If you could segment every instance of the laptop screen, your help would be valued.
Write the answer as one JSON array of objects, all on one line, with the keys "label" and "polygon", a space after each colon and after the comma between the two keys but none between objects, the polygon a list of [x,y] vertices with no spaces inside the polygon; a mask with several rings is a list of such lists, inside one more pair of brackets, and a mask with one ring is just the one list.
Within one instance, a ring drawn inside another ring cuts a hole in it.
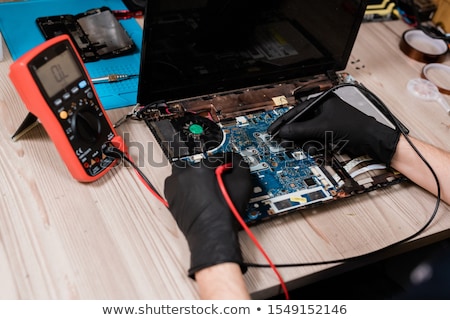
[{"label": "laptop screen", "polygon": [[346,66],[365,11],[365,0],[210,0],[148,0],[145,16],[138,94],[138,103],[146,104],[159,100],[171,101],[281,82],[306,76],[333,71],[343,70]]}]

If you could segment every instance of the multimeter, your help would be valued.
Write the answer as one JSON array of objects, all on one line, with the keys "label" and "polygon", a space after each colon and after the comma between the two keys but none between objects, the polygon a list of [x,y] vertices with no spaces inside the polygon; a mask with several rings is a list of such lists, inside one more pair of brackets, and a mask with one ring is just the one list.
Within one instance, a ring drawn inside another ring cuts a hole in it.
[{"label": "multimeter", "polygon": [[90,182],[96,180],[102,176],[115,165],[117,159],[102,153],[105,148],[112,145],[123,151],[125,147],[122,139],[117,134],[113,126],[101,104],[82,61],[68,35],[61,35],[46,41],[23,55],[11,65],[9,76],[30,113],[27,118],[38,119],[53,141],[60,155],[74,178],[82,182]]}]

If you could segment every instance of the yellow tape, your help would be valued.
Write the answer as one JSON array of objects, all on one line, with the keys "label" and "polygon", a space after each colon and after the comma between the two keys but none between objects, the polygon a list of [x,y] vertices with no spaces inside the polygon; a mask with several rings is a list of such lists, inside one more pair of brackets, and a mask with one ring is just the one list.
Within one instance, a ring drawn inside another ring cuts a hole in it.
[{"label": "yellow tape", "polygon": [[392,13],[395,7],[395,4],[393,3],[391,3],[387,8],[378,10],[366,10],[365,14],[377,14],[381,16],[384,16],[389,14]]},{"label": "yellow tape", "polygon": [[306,203],[308,200],[306,198],[299,196],[294,196],[289,199],[293,202],[302,203]]}]

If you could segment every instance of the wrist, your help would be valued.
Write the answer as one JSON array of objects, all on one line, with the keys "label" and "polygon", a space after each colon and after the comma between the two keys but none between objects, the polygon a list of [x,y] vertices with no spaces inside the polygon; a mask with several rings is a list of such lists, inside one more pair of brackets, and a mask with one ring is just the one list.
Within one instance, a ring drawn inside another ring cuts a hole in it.
[{"label": "wrist", "polygon": [[401,135],[399,131],[395,130],[377,122],[374,118],[373,121],[376,122],[374,126],[367,126],[371,129],[366,130],[366,134],[367,134],[365,139],[369,142],[368,147],[368,154],[374,158],[374,159],[386,164],[387,166],[391,166],[391,162],[394,155],[396,151],[399,140]]},{"label": "wrist", "polygon": [[228,215],[230,221],[219,220],[215,221],[211,221],[208,225],[201,228],[198,225],[194,226],[186,236],[191,254],[191,266],[187,274],[194,279],[197,271],[219,264],[230,262],[240,265],[243,273],[247,270],[243,262],[242,254],[240,248],[238,233],[234,226],[232,214],[229,211],[225,210],[219,214],[223,216]]},{"label": "wrist", "polygon": [[239,244],[238,242],[227,243],[223,238],[222,242],[214,244],[210,242],[207,246],[197,247],[199,246],[193,247],[189,246],[191,250],[191,265],[187,275],[193,279],[197,280],[196,276],[199,271],[210,268],[211,267],[227,263],[231,263],[238,266],[241,274],[245,273],[247,269],[246,265],[244,264]]},{"label": "wrist", "polygon": [[195,274],[201,299],[247,299],[251,299],[246,288],[245,282],[242,275],[240,266],[235,263],[222,263],[197,271]]}]

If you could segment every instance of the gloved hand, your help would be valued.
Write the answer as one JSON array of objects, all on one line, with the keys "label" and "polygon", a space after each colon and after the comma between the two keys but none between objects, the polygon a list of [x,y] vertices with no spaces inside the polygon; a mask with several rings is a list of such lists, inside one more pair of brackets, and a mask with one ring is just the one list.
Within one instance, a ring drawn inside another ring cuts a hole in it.
[{"label": "gloved hand", "polygon": [[220,190],[214,170],[220,165],[226,163],[232,163],[232,168],[225,171],[222,176],[227,190],[236,208],[240,213],[244,213],[251,195],[251,189],[250,172],[247,164],[240,155],[232,153],[222,154],[196,164],[189,163],[182,161],[176,162],[172,167],[172,173],[165,181],[164,192],[169,205],[169,209],[174,217],[180,229],[186,237],[191,253],[191,265],[187,275],[195,279],[195,272],[207,267],[226,262],[234,262],[239,264],[243,272],[245,271],[238,238],[238,224]]},{"label": "gloved hand", "polygon": [[303,104],[290,110],[275,122],[268,130],[269,133],[278,132],[278,137],[284,139],[301,143],[313,145],[321,145],[325,147],[326,134],[332,133],[332,141],[326,141],[338,146],[343,146],[343,150],[355,156],[368,155],[374,159],[382,162],[389,166],[396,149],[400,134],[398,129],[395,130],[379,122],[374,118],[369,116],[353,107],[341,99],[333,93],[329,93],[327,97],[316,104],[290,124],[286,123],[304,109],[307,108],[311,101],[304,102]]}]

